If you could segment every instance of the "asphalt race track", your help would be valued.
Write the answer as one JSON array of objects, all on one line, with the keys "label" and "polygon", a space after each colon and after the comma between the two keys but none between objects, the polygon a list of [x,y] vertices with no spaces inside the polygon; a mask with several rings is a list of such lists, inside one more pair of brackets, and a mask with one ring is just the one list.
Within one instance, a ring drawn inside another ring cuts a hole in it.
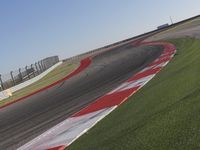
[{"label": "asphalt race track", "polygon": [[91,65],[87,69],[75,76],[67,80],[66,81],[37,94],[34,95],[20,102],[15,103],[9,106],[0,109],[0,149],[4,150],[7,149],[15,149],[24,144],[53,126],[64,120],[68,117],[96,99],[101,96],[110,91],[135,73],[144,68],[147,64],[151,62],[159,56],[163,50],[163,46],[143,46],[135,47],[128,44],[105,52],[93,58]]}]

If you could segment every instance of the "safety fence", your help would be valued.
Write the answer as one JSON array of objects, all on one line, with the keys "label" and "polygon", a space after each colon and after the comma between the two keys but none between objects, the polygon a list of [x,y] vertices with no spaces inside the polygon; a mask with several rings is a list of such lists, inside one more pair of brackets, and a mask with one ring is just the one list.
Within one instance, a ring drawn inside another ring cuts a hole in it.
[{"label": "safety fence", "polygon": [[14,71],[10,71],[9,73],[5,74],[0,74],[0,91],[2,91],[9,88],[24,82],[25,81],[26,81],[37,76],[45,71],[54,65],[59,62],[59,60],[58,56],[51,56],[53,57],[49,57],[35,63],[30,65],[23,68],[20,68]]}]

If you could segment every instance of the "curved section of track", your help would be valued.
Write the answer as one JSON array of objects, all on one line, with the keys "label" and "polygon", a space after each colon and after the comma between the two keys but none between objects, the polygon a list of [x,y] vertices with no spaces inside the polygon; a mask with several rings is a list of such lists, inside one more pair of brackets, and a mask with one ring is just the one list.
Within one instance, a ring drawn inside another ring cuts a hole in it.
[{"label": "curved section of track", "polygon": [[82,71],[88,67],[91,63],[91,58],[89,57],[84,59],[80,62],[80,66],[71,73],[62,79],[59,80],[45,87],[31,93],[25,96],[10,102],[5,104],[5,105],[0,106],[0,109],[8,106],[23,100],[27,100],[27,98],[38,93],[48,89],[58,84],[63,82],[68,79],[74,76]]},{"label": "curved section of track", "polygon": [[94,57],[90,66],[86,69],[68,80],[62,82],[39,93],[26,98],[23,102],[16,103],[0,109],[0,149],[15,149],[20,146],[34,138],[53,126],[64,120],[68,117],[96,99],[115,88],[134,74],[142,69],[160,55],[163,49],[163,46],[142,46],[136,47],[132,44],[126,44],[126,45],[119,47],[103,53],[99,55]]}]

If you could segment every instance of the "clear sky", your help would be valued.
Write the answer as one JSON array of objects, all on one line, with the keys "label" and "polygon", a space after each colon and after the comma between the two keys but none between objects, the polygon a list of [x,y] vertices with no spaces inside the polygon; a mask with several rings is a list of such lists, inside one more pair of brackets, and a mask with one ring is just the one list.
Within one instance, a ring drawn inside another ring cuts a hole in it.
[{"label": "clear sky", "polygon": [[66,58],[96,48],[143,33],[151,30],[162,24],[170,22],[169,16],[172,16],[174,22],[193,16],[200,14],[200,0],[0,0],[0,73],[4,73],[32,63],[46,57],[54,55],[59,55],[60,58]]}]

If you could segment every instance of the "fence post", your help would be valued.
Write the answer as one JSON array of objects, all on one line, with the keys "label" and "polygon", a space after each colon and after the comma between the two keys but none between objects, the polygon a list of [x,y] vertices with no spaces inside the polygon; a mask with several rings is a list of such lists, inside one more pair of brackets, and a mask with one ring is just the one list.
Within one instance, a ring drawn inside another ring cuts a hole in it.
[{"label": "fence post", "polygon": [[28,72],[28,66],[26,66],[25,69],[29,79],[30,79],[30,76]]},{"label": "fence post", "polygon": [[38,67],[36,62],[35,64],[35,65],[37,72],[38,76],[39,74],[39,72]]},{"label": "fence post", "polygon": [[33,65],[33,64],[31,64],[31,69],[32,67],[34,78],[36,75],[35,76],[35,71]]},{"label": "fence post", "polygon": [[40,73],[43,72],[41,67],[40,62],[38,62],[39,70],[40,68]]},{"label": "fence post", "polygon": [[10,73],[12,81],[13,81],[13,85],[15,85],[15,81],[13,75],[13,71],[10,72]]},{"label": "fence post", "polygon": [[44,71],[47,70],[47,67],[44,63],[43,61],[42,64],[43,62]]},{"label": "fence post", "polygon": [[1,77],[2,75],[0,73],[0,81],[2,90],[4,90],[4,87],[3,82]]},{"label": "fence post", "polygon": [[45,71],[45,67],[44,66],[43,61],[41,61],[42,70]]},{"label": "fence post", "polygon": [[43,73],[44,69],[43,62],[41,60],[40,62],[42,70]]},{"label": "fence post", "polygon": [[21,68],[19,68],[19,74],[21,81],[22,83],[23,81],[23,76],[22,78]]}]

